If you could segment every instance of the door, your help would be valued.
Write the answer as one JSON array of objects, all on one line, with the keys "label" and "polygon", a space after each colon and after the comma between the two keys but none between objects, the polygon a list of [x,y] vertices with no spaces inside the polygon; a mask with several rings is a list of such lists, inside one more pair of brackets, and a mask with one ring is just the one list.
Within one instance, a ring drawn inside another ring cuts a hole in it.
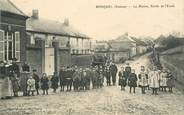
[{"label": "door", "polygon": [[48,76],[53,75],[54,69],[54,63],[55,65],[54,60],[54,48],[45,48],[45,72]]}]

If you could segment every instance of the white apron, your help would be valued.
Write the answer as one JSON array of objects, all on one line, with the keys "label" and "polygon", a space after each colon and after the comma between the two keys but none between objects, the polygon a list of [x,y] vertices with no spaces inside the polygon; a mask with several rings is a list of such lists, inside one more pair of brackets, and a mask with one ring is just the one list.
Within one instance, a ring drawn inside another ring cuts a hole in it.
[{"label": "white apron", "polygon": [[150,75],[149,79],[150,77],[150,87],[153,88],[159,88],[159,73],[156,71],[152,71],[149,75]]},{"label": "white apron", "polygon": [[161,86],[164,87],[162,86],[166,87],[167,85],[167,73],[166,72],[162,72],[160,75],[160,86]]},{"label": "white apron", "polygon": [[12,96],[12,90],[11,79],[10,81],[9,77],[5,77],[4,79],[0,79],[0,98],[8,96]]}]

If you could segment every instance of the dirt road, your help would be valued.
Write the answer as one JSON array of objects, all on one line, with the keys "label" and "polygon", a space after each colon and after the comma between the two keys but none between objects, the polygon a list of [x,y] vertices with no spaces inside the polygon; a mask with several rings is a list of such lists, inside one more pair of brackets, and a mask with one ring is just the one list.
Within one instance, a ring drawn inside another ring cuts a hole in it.
[{"label": "dirt road", "polygon": [[[9,100],[0,100],[0,115],[183,115],[184,111],[184,95],[174,88],[174,94],[159,92],[159,95],[155,96],[156,95],[151,95],[151,91],[149,91],[144,95],[141,94],[140,88],[136,88],[136,94],[130,94],[127,86],[125,91],[120,91],[120,87],[116,86],[112,86],[106,87],[101,89],[97,89],[84,92],[63,92],[55,94],[51,93],[47,96],[42,96],[42,95],[30,97],[20,97]],[[139,67],[142,65],[147,65],[149,62],[146,55],[135,60],[130,62],[133,68],[136,69],[136,73],[139,72]]]}]

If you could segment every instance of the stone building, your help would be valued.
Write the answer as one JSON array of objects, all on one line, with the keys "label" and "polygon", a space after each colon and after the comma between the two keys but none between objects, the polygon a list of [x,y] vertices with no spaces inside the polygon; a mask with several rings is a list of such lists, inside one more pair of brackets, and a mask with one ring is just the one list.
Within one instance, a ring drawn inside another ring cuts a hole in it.
[{"label": "stone building", "polygon": [[14,58],[16,58],[18,62],[21,62],[26,60],[25,46],[26,38],[26,19],[29,18],[10,1],[8,0],[0,0],[0,61],[10,61]]},{"label": "stone building", "polygon": [[38,10],[33,10],[32,16],[28,19],[26,23],[27,39],[27,46],[26,48],[27,60],[32,68],[36,69],[40,72],[44,72],[48,74],[49,75],[53,75],[53,72],[58,72],[61,66],[66,66],[77,65],[77,63],[81,62],[81,58],[90,56],[90,38],[74,29],[70,24],[69,26],[69,22],[67,19],[62,23],[55,21],[43,19],[39,17]]},{"label": "stone building", "polygon": [[140,55],[146,53],[148,48],[148,45],[143,41],[137,38],[133,37],[131,37],[136,43],[136,55]]},{"label": "stone building", "polygon": [[122,62],[127,59],[129,59],[136,55],[136,42],[129,36],[127,35],[129,34],[125,34],[123,35],[118,37],[117,39],[108,41],[111,46],[110,53],[110,59],[115,62]]}]

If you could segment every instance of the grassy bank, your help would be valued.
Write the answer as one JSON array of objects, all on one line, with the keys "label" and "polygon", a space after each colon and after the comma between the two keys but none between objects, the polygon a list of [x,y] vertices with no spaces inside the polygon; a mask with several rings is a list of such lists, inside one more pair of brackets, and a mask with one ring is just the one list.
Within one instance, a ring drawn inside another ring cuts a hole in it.
[{"label": "grassy bank", "polygon": [[161,62],[163,65],[164,66],[171,70],[171,72],[175,75],[177,79],[176,84],[176,88],[177,88],[182,91],[184,92],[184,53],[182,52],[178,53],[176,53],[166,54],[161,56]]}]

